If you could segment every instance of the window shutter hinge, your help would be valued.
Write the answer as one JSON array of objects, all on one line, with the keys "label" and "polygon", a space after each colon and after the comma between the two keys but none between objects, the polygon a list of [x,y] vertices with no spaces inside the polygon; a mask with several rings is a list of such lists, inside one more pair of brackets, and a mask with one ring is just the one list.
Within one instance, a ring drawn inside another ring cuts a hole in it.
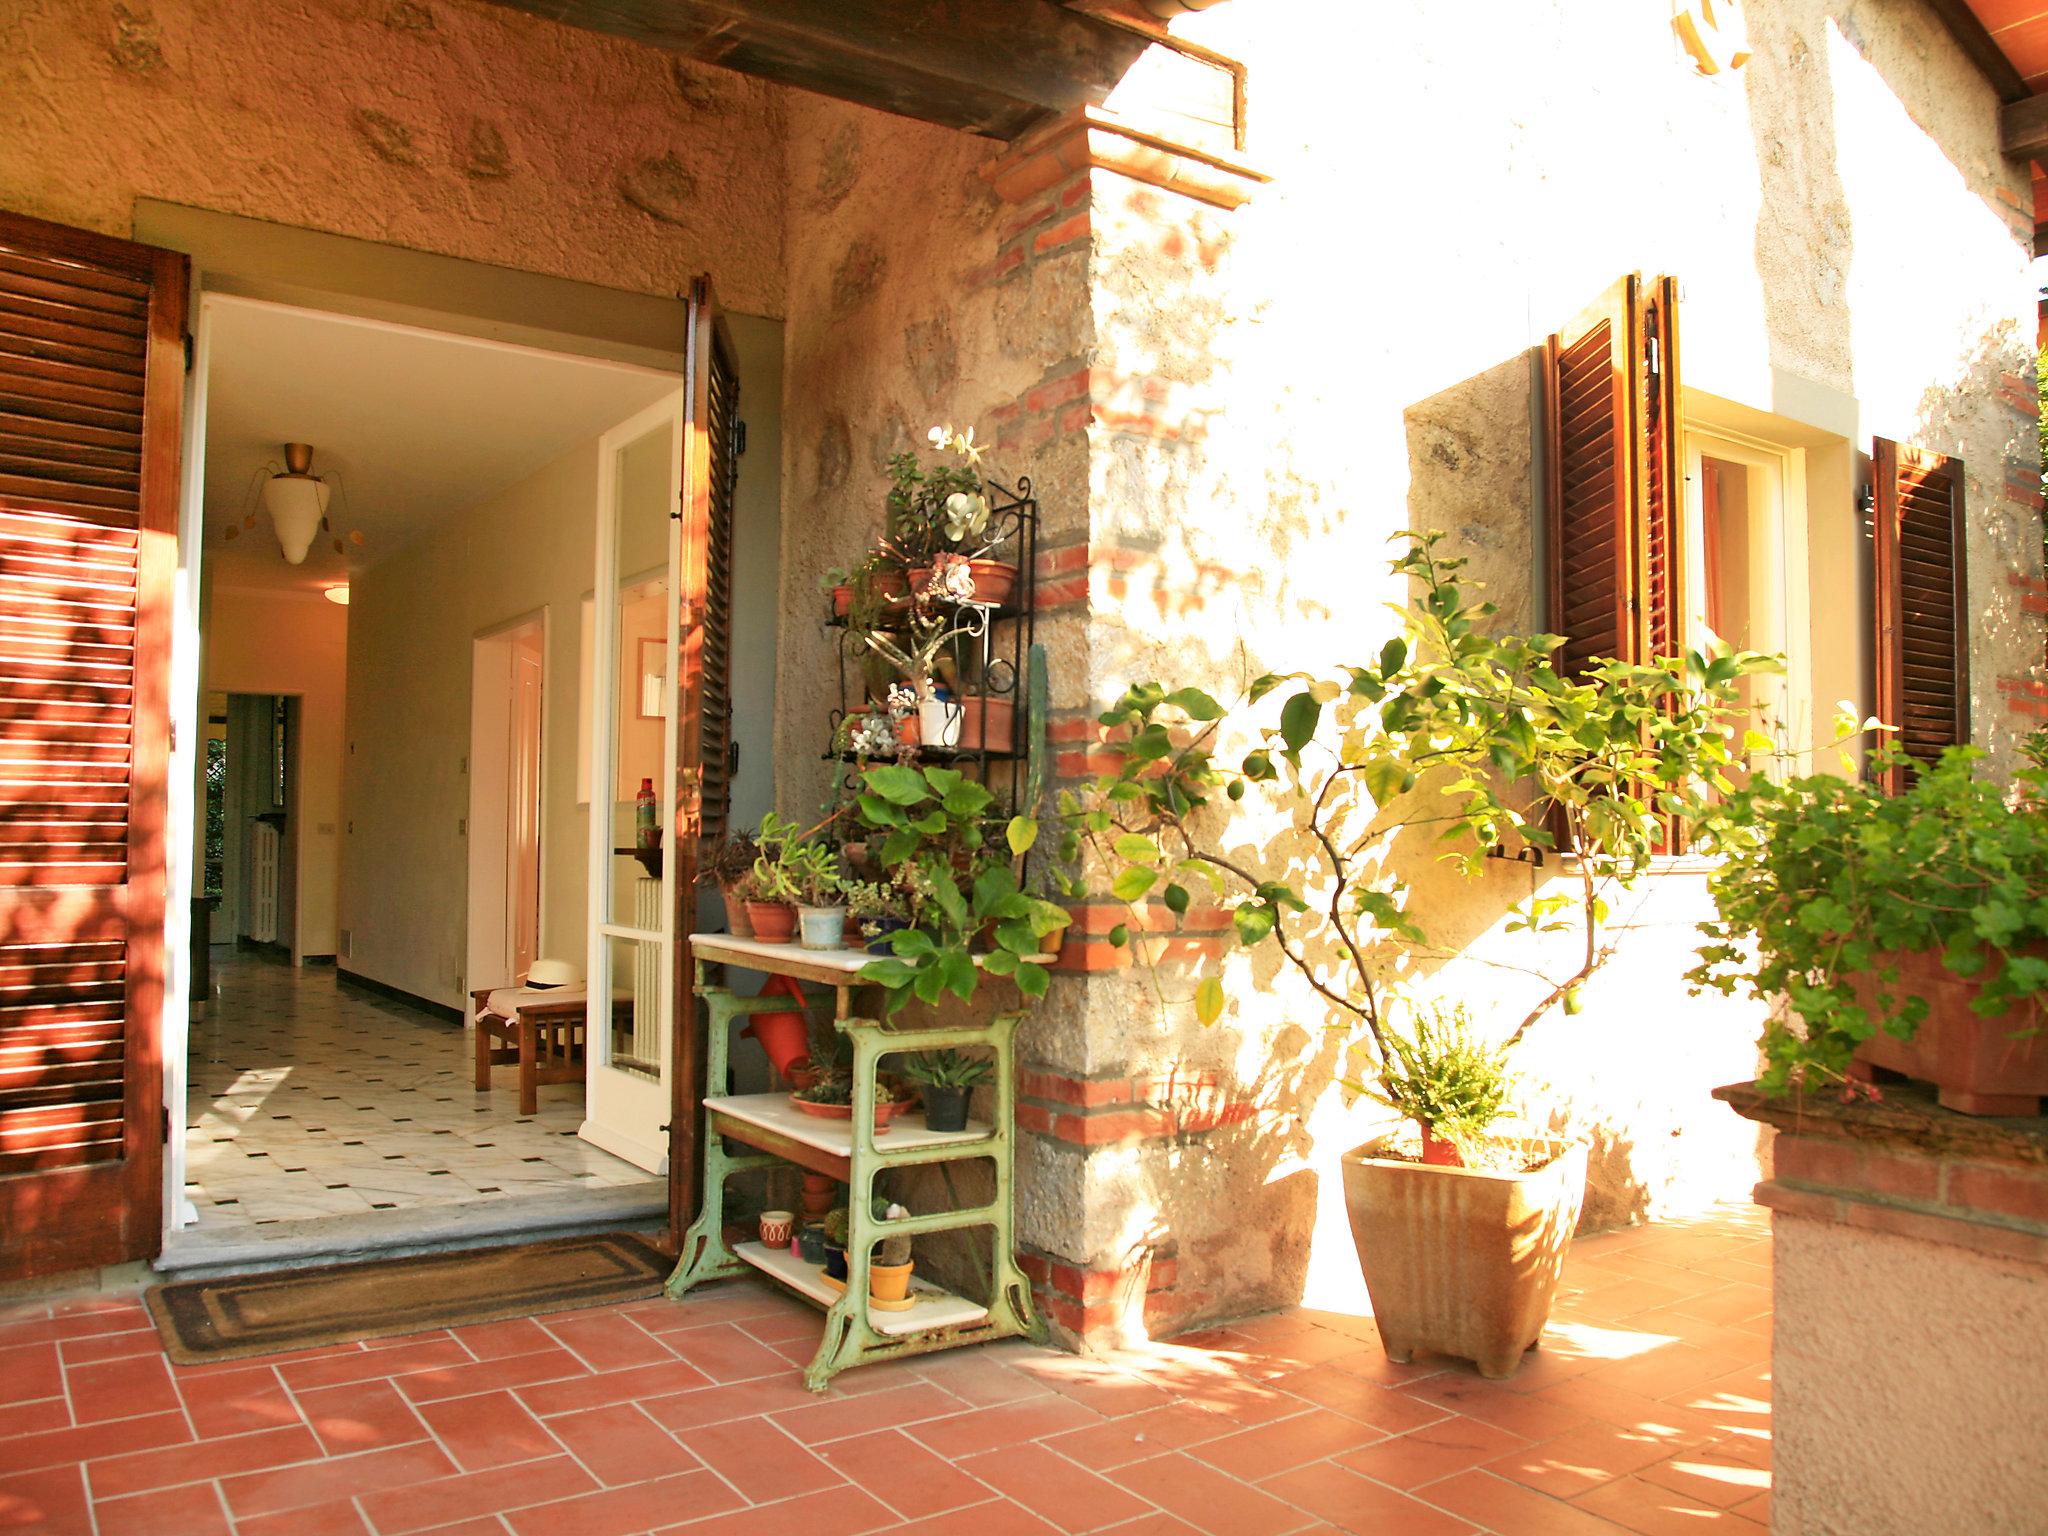
[{"label": "window shutter hinge", "polygon": [[168,1105],[160,1105],[160,1122],[161,1138],[164,1144],[168,1144],[171,1134],[171,1123]]},{"label": "window shutter hinge", "polygon": [[1658,337],[1652,336],[1647,339],[1646,352],[1646,365],[1649,375],[1654,378],[1661,376],[1660,350],[1660,342]]},{"label": "window shutter hinge", "polygon": [[195,364],[195,340],[192,333],[186,331],[182,338],[182,343],[184,358],[184,370],[188,373],[193,371]]},{"label": "window shutter hinge", "polygon": [[736,739],[728,742],[727,755],[727,771],[729,777],[734,777],[738,774],[740,759],[740,747]]},{"label": "window shutter hinge", "polygon": [[733,447],[736,456],[743,456],[747,450],[747,426],[744,420],[739,420],[735,422]]}]

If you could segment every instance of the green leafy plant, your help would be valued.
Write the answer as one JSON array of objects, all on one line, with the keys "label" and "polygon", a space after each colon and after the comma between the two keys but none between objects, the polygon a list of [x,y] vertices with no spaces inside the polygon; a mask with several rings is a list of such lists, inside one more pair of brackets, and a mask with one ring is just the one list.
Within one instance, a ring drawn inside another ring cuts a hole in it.
[{"label": "green leafy plant", "polygon": [[839,861],[833,849],[798,830],[796,824],[770,812],[764,817],[758,839],[760,851],[751,870],[757,900],[816,906],[836,904],[841,888]]},{"label": "green leafy plant", "polygon": [[[964,1001],[974,997],[980,972],[1012,977],[1025,997],[1042,996],[1048,987],[1042,969],[1022,959],[1036,952],[1039,935],[1068,920],[1064,909],[1024,893],[1006,852],[991,844],[986,817],[995,800],[990,791],[954,769],[892,765],[865,771],[855,807],[862,823],[881,837],[876,856],[883,868],[913,871],[901,878],[915,889],[910,926],[888,937],[894,955],[870,962],[860,975],[888,989],[888,1012],[892,1016],[913,998],[931,1005],[947,992]],[[994,944],[977,967],[974,945],[985,931],[992,931]]]},{"label": "green leafy plant", "polygon": [[911,565],[929,565],[942,551],[977,557],[991,550],[991,519],[980,469],[982,450],[974,441],[971,428],[958,433],[950,427],[935,427],[928,436],[932,446],[955,454],[960,462],[926,466],[914,451],[895,454],[888,463],[892,482],[887,501],[887,535],[889,545]]},{"label": "green leafy plant", "polygon": [[904,918],[907,912],[907,897],[894,883],[882,882],[852,881],[845,884],[844,893],[849,919],[857,923],[864,923],[877,918]]},{"label": "green leafy plant", "polygon": [[[1699,987],[1789,1002],[1791,1016],[1772,1015],[1762,1040],[1767,1065],[1758,1082],[1769,1092],[1839,1083],[1857,1044],[1881,1030],[1909,1040],[1927,1013],[1928,1001],[1899,987],[1896,953],[1937,952],[1946,970],[1981,984],[1972,1008],[1983,1017],[2031,1003],[2037,1022],[2048,999],[2048,761],[2048,743],[2029,743],[2030,768],[2020,771],[2010,796],[1976,772],[1983,754],[1975,748],[1952,747],[1895,797],[1868,782],[1826,775],[1753,782],[1701,818],[1702,833],[1724,857],[1710,882],[1718,913],[1689,980]],[[1858,977],[1877,979],[1871,1007],[1857,996]],[[1904,760],[1894,746],[1874,754],[1879,769]]]},{"label": "green leafy plant", "polygon": [[1413,1122],[1447,1139],[1466,1155],[1504,1111],[1513,1082],[1503,1046],[1479,1039],[1468,1010],[1461,1005],[1448,1010],[1433,1009],[1417,1014],[1409,1034],[1389,1031],[1390,1057],[1381,1067],[1377,1088],[1367,1087],[1367,1094]]},{"label": "green leafy plant", "polygon": [[851,1105],[853,1084],[849,1074],[826,1066],[812,1084],[795,1092],[794,1097],[800,1101],[824,1105]]},{"label": "green leafy plant", "polygon": [[985,1058],[973,1057],[953,1049],[918,1053],[905,1058],[903,1073],[913,1081],[924,1085],[945,1088],[967,1088],[976,1086],[988,1080],[993,1070],[993,1064]]},{"label": "green leafy plant", "polygon": [[850,1223],[850,1213],[846,1207],[835,1207],[827,1212],[823,1220],[824,1238],[827,1245],[843,1250],[847,1247]]},{"label": "green leafy plant", "polygon": [[752,834],[736,829],[719,838],[703,856],[700,865],[700,874],[712,880],[723,889],[731,890],[750,872],[761,851]]},{"label": "green leafy plant", "polygon": [[[1062,792],[1056,807],[1060,889],[1072,898],[1103,887],[1131,913],[1108,937],[1117,945],[1182,927],[1199,895],[1247,950],[1270,944],[1364,1046],[1376,1085],[1353,1083],[1392,1100],[1407,1071],[1390,1010],[1407,960],[1434,952],[1394,857],[1396,840],[1429,837],[1466,876],[1480,876],[1491,856],[1524,848],[1571,848],[1574,894],[1533,897],[1511,915],[1510,931],[1582,933],[1565,974],[1531,971],[1534,994],[1501,1048],[1508,1049],[1553,1008],[1576,1011],[1581,987],[1611,956],[1608,897],[1646,872],[1677,818],[1730,791],[1738,752],[1768,750],[1764,737],[1740,731],[1742,677],[1778,666],[1759,654],[1696,651],[1643,664],[1598,659],[1571,677],[1552,665],[1562,637],[1498,632],[1493,604],[1474,600],[1437,534],[1408,534],[1391,568],[1412,584],[1404,630],[1369,660],[1323,672],[1261,676],[1234,713],[1198,688],[1139,683],[1101,716],[1108,765],[1083,793]],[[1262,854],[1239,854],[1224,840],[1226,804],[1255,799],[1300,836]],[[1228,1004],[1218,961],[1196,962],[1193,1007],[1203,1023],[1216,1022]],[[1228,721],[1256,743],[1230,763],[1215,756],[1220,728]],[[1008,831],[1013,850],[1034,845],[1038,819],[1020,817]]]}]

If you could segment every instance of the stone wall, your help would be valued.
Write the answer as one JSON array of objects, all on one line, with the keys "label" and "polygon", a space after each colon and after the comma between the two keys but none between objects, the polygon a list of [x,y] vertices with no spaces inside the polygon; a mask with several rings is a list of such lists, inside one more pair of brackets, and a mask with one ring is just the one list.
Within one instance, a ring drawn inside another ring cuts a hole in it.
[{"label": "stone wall", "polygon": [[474,0],[91,0],[12,0],[0,10],[0,207],[119,235],[129,233],[135,199],[147,197],[614,287],[674,297],[697,272],[712,271],[728,306],[779,318],[785,294],[781,166],[786,89]]}]

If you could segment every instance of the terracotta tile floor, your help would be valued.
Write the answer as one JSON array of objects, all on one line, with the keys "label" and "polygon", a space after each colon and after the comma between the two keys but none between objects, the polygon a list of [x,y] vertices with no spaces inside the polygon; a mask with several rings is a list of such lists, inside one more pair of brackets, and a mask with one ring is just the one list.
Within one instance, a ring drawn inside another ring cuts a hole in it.
[{"label": "terracotta tile floor", "polygon": [[171,1368],[134,1299],[105,1297],[0,1310],[0,1532],[140,1536],[507,1536],[627,1536],[661,1530],[700,1536],[849,1536],[872,1531],[971,1536],[1107,1531],[1123,1536],[1286,1536],[1290,1533],[1754,1536],[1766,1527],[1770,1477],[1770,1247],[1765,1213],[1746,1207],[1578,1242],[1550,1334],[1512,1382],[1489,1383],[1455,1361],[1386,1362],[1367,1318],[1298,1310],[1092,1362],[1011,1343],[851,1371],[823,1398],[804,1392],[792,1368],[815,1344],[815,1314],[752,1281],[711,1287],[681,1305],[656,1301],[200,1368]]}]

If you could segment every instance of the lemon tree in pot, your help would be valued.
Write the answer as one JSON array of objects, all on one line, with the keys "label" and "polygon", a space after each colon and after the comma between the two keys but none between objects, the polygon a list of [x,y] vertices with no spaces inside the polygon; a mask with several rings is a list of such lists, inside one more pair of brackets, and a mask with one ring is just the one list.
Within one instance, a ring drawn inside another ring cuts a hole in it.
[{"label": "lemon tree in pot", "polygon": [[[1273,948],[1346,1039],[1347,1089],[1391,1105],[1433,1141],[1430,1163],[1387,1136],[1347,1154],[1343,1173],[1354,1233],[1384,1344],[1396,1358],[1425,1347],[1474,1359],[1487,1374],[1510,1373],[1542,1328],[1584,1192],[1584,1148],[1490,1131],[1504,1057],[1546,1016],[1577,1011],[1582,987],[1610,959],[1609,898],[1648,870],[1672,822],[1733,791],[1728,770],[1769,741],[1740,729],[1742,677],[1777,665],[1759,654],[1700,651],[1643,664],[1596,660],[1566,676],[1553,663],[1561,637],[1505,633],[1433,535],[1408,535],[1392,569],[1411,583],[1404,631],[1363,663],[1261,677],[1234,711],[1198,688],[1139,683],[1103,715],[1105,768],[1083,791],[1062,793],[1054,822],[1062,893],[1086,897],[1101,886],[1132,910],[1110,941],[1157,938],[1195,908],[1221,909],[1240,948]],[[1550,965],[1527,970],[1514,1010],[1483,1024],[1413,1015],[1400,986],[1418,958],[1442,958],[1408,899],[1409,846],[1429,842],[1469,878],[1484,879],[1497,851],[1572,849],[1564,891],[1539,891],[1511,911],[1508,930],[1541,935]],[[1191,1004],[1204,1024],[1225,1014],[1224,958],[1197,962]],[[1249,840],[1224,812],[1239,801],[1288,831]],[[1028,816],[1010,829],[1011,846],[1032,846],[1041,828]]]}]

